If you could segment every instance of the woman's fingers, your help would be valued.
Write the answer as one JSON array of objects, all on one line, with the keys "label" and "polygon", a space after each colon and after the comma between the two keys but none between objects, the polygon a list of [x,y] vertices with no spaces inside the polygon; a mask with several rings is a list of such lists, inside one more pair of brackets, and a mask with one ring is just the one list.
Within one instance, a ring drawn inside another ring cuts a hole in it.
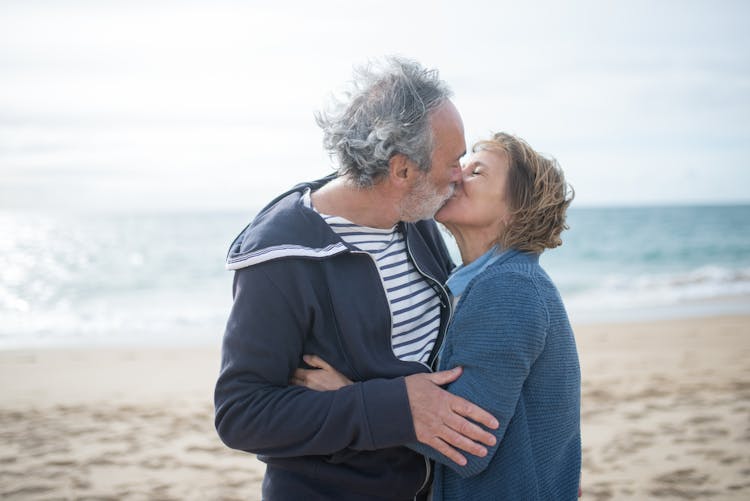
[{"label": "woman's fingers", "polygon": [[328,370],[335,370],[327,362],[318,356],[310,354],[307,354],[303,356],[304,362],[312,367]]},{"label": "woman's fingers", "polygon": [[308,370],[297,368],[290,379],[290,383],[294,385],[299,385],[301,386],[306,384],[307,378],[307,374]]}]

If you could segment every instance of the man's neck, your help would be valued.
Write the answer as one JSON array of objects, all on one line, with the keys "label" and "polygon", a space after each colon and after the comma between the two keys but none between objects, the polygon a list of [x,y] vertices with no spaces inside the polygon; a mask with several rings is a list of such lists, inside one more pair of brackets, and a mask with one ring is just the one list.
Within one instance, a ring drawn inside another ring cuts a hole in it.
[{"label": "man's neck", "polygon": [[340,177],[331,181],[321,188],[311,194],[311,201],[316,210],[323,214],[342,217],[356,224],[369,227],[386,229],[391,228],[399,222],[398,209],[398,199],[390,193],[386,184],[381,183],[369,188],[359,188],[350,180],[344,177]]}]

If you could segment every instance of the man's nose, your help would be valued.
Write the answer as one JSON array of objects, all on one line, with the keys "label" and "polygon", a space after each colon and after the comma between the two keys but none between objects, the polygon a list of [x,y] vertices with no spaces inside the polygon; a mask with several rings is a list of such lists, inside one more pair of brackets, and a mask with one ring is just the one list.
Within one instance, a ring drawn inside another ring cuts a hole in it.
[{"label": "man's nose", "polygon": [[461,182],[464,182],[466,178],[467,178],[471,175],[472,171],[472,168],[468,165],[466,165],[461,168]]},{"label": "man's nose", "polygon": [[451,183],[460,184],[463,180],[463,173],[462,168],[459,167],[452,169]]}]

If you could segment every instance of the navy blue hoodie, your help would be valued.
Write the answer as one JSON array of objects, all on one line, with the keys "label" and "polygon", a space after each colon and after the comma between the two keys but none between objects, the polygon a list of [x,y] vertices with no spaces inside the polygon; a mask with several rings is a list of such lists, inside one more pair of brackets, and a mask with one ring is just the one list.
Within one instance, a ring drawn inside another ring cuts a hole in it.
[{"label": "navy blue hoodie", "polygon": [[[443,285],[453,265],[434,222],[399,223],[415,266],[435,288],[443,304],[439,336],[428,364],[398,360],[391,347],[391,310],[375,263],[369,255],[345,244],[316,213],[301,202],[305,189],[316,190],[330,178],[298,186],[274,200],[243,231],[231,245],[226,266],[235,272],[233,288],[234,302],[223,339],[221,371],[215,389],[215,424],[220,437],[229,447],[257,454],[268,465],[262,488],[265,501],[297,499],[411,500],[427,489],[430,472],[429,461],[402,445],[416,440],[403,376],[431,370],[451,313],[449,298]],[[317,354],[356,383],[336,391],[320,392],[288,384],[304,353]]]}]

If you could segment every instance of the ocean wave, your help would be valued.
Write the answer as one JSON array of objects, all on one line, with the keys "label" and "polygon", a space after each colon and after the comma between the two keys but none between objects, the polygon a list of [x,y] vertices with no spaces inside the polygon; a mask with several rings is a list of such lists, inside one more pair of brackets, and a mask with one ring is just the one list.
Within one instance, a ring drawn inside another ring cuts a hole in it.
[{"label": "ocean wave", "polygon": [[687,304],[703,301],[712,301],[741,296],[750,296],[750,268],[730,268],[714,265],[707,265],[695,269],[669,273],[648,273],[632,275],[618,274],[609,274],[602,277],[589,287],[564,295],[568,308],[577,311],[588,311],[600,309],[619,309],[639,307],[657,307]]},{"label": "ocean wave", "polygon": [[[10,346],[134,342],[176,342],[198,339],[213,343],[223,330],[231,304],[231,275],[223,271],[225,245],[247,221],[247,213],[59,214],[0,211],[0,349]],[[644,312],[665,306],[680,315],[701,311],[711,314],[734,297],[740,313],[750,313],[750,207],[694,208],[619,210],[584,210],[571,212],[571,237],[562,248],[544,254],[541,262],[560,289],[574,324],[582,318],[608,321],[641,317]],[[453,239],[447,241],[457,262],[461,259]]]},{"label": "ocean wave", "polygon": [[225,289],[209,284],[201,284],[201,292],[173,290],[147,291],[134,291],[124,294],[111,292],[100,297],[84,300],[66,297],[42,305],[24,300],[11,290],[0,286],[0,316],[3,320],[0,324],[0,349],[41,346],[132,344],[197,344],[215,343],[221,335],[230,305]]}]

